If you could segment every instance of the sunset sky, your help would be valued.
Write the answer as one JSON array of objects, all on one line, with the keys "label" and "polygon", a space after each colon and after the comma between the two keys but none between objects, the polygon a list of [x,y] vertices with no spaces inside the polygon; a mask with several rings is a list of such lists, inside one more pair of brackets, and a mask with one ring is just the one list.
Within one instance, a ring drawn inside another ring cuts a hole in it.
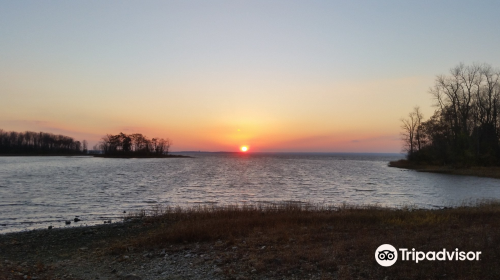
[{"label": "sunset sky", "polygon": [[246,144],[250,151],[339,152],[401,152],[400,121],[418,104],[427,119],[434,111],[432,96],[428,92],[437,74],[445,74],[457,64],[487,63],[500,68],[500,1],[236,1],[20,1],[0,0],[0,129],[11,131],[41,131],[67,135],[94,144],[106,133],[142,133],[150,137],[168,137],[174,142],[172,150],[237,151]]}]

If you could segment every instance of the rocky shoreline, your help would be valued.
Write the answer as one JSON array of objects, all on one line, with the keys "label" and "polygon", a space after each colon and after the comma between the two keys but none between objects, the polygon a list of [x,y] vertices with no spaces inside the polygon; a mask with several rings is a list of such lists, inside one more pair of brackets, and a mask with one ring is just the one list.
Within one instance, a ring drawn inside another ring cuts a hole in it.
[{"label": "rocky shoreline", "polygon": [[[0,279],[120,279],[135,280],[158,279],[500,279],[500,268],[497,264],[500,253],[500,202],[483,202],[471,207],[467,206],[435,210],[408,208],[396,209],[373,206],[357,207],[327,207],[311,209],[300,204],[285,204],[267,208],[230,206],[222,208],[195,208],[191,209],[169,208],[154,212],[129,216],[126,222],[74,228],[34,230],[0,235]],[[409,261],[399,262],[388,269],[378,265],[374,258],[374,252],[382,244],[391,244],[398,248],[414,248],[425,251],[440,249],[470,251],[481,251],[482,259],[465,262],[458,261],[413,263]]]},{"label": "rocky shoreline", "polygon": [[123,254],[115,254],[109,251],[109,245],[134,236],[146,233],[151,227],[139,220],[127,222],[75,228],[37,230],[0,235],[0,279],[145,279],[221,279],[222,270],[213,265],[210,261],[215,255],[209,253],[197,252],[197,246],[171,246],[167,248],[159,248],[155,250],[139,250],[130,246]]},{"label": "rocky shoreline", "polygon": [[[147,280],[166,279],[208,279],[212,280],[227,279],[283,279],[283,277],[255,274],[255,269],[238,269],[234,266],[247,266],[243,263],[238,263],[237,254],[238,247],[225,241],[217,241],[213,243],[191,243],[175,244],[153,248],[137,248],[133,246],[126,246],[127,240],[146,235],[157,229],[159,225],[150,223],[145,219],[136,219],[123,222],[83,227],[44,229],[2,234],[0,236],[0,279],[30,279],[34,280],[55,279]],[[308,279],[322,279],[320,272],[317,276],[309,274]],[[234,262],[227,268],[227,258],[228,254]],[[288,277],[285,279],[304,279],[301,277]]]}]

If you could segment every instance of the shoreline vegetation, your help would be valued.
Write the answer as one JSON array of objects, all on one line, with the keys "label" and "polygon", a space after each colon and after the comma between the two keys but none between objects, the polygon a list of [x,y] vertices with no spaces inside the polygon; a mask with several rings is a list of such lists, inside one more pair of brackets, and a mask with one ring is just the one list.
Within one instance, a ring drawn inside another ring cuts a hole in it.
[{"label": "shoreline vegetation", "polygon": [[430,89],[430,94],[434,97],[436,110],[433,115],[426,122],[419,107],[415,107],[408,117],[401,119],[402,138],[407,155],[406,160],[394,161],[389,163],[390,167],[410,169],[422,172],[427,172],[496,178],[500,179],[500,69],[496,69],[487,64],[474,64],[470,66],[461,64],[451,69],[449,75],[440,75],[436,77],[435,85]]},{"label": "shoreline vegetation", "polygon": [[[423,170],[433,170],[437,172],[450,172],[454,174],[468,173],[478,167],[487,167],[500,166],[500,70],[487,64],[475,64],[467,66],[463,64],[459,65],[451,69],[448,75],[438,75],[429,93],[434,97],[436,110],[426,122],[419,107],[415,107],[408,117],[401,119],[402,137],[410,166],[431,166],[426,168],[418,167]],[[448,166],[459,167],[454,171],[450,171],[445,168],[437,168],[434,166]],[[475,175],[482,173],[474,171]]]},{"label": "shoreline vegetation", "polygon": [[155,138],[150,139],[140,133],[136,133],[128,135],[123,133],[112,135],[108,134],[102,138],[100,142],[94,146],[93,150],[88,151],[88,142],[85,140],[81,141],[76,141],[71,137],[42,132],[33,132],[29,131],[23,132],[5,131],[0,128],[0,156],[10,157],[15,156],[87,156],[107,158],[191,158],[190,156],[176,155],[168,154],[172,143],[171,139]]},{"label": "shoreline vegetation", "polygon": [[83,157],[94,156],[91,154],[84,154],[78,153],[74,154],[70,154],[62,153],[64,154],[52,153],[54,154],[48,153],[49,154],[45,153],[40,154],[38,153],[31,153],[29,154],[0,154],[0,157],[45,157],[45,156],[50,157],[62,157],[60,156],[67,157],[65,156],[70,157],[76,156],[80,157],[85,156]]},{"label": "shoreline vegetation", "polygon": [[440,173],[445,174],[455,175],[472,176],[493,178],[500,179],[500,166],[487,166],[489,167],[480,166],[462,167],[460,168],[448,166],[429,165],[414,163],[408,160],[398,160],[389,162],[388,166],[397,168],[414,170],[420,172]]},{"label": "shoreline vegetation", "polygon": [[[375,206],[315,206],[290,202],[272,205],[214,206],[201,206],[187,209],[158,207],[124,217],[124,222],[88,227],[31,231],[5,234],[0,235],[0,274],[6,278],[19,279],[100,279],[437,279],[500,279],[500,269],[496,262],[500,253],[500,202],[489,201],[467,206],[430,210],[405,207],[397,209]],[[428,251],[453,250],[482,252],[480,261],[424,261],[418,263],[398,260],[391,268],[383,268],[375,262],[374,253],[380,244],[391,244],[396,247]]]},{"label": "shoreline vegetation", "polygon": [[90,156],[102,158],[192,158],[191,156],[179,155],[167,154],[169,155],[164,154],[160,155],[154,154],[149,155],[133,154],[117,154],[113,155],[99,154],[94,154]]},{"label": "shoreline vegetation", "polygon": [[71,137],[43,132],[34,132],[30,131],[22,132],[16,132],[12,131],[8,132],[0,128],[0,155],[7,156],[13,155],[20,156],[29,155],[46,156],[63,156],[67,155],[71,156],[78,155],[86,155],[88,144],[86,140],[81,141],[76,141]]},{"label": "shoreline vegetation", "polygon": [[115,135],[108,134],[102,138],[98,144],[94,146],[94,150],[100,150],[102,155],[106,157],[127,158],[132,158],[130,157],[139,158],[164,157],[168,157],[170,148],[172,144],[171,139],[155,138],[150,139],[147,137],[139,133],[127,134],[120,132],[119,134]]}]

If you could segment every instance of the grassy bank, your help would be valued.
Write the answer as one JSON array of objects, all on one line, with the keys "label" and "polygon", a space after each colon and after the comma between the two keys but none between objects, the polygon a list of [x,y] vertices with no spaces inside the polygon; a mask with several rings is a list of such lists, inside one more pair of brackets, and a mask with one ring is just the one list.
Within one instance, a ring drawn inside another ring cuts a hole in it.
[{"label": "grassy bank", "polygon": [[[216,250],[226,276],[233,277],[257,274],[273,277],[301,278],[316,274],[319,278],[362,279],[406,279],[411,278],[434,279],[500,279],[500,269],[497,264],[500,259],[500,203],[486,203],[477,206],[442,210],[391,209],[374,207],[326,207],[312,208],[294,204],[284,204],[271,207],[254,207],[196,208],[187,210],[175,209],[158,210],[143,221],[159,225],[147,234],[120,241],[112,246],[111,251],[117,254],[131,246],[148,249],[173,245],[198,244],[201,253]],[[381,267],[375,262],[374,255],[376,247],[387,242],[398,248],[406,248],[424,251],[453,250],[457,248],[464,251],[482,251],[482,260],[473,262],[448,261],[444,262],[400,262],[389,268]]]},{"label": "grassy bank", "polygon": [[[270,206],[241,206],[155,209],[128,217],[123,229],[114,236],[109,231],[105,241],[97,234],[83,235],[86,228],[82,229],[82,236],[95,239],[86,242],[89,251],[99,256],[98,264],[118,263],[138,275],[148,273],[147,263],[163,256],[172,258],[166,263],[178,265],[184,261],[191,271],[200,265],[217,271],[219,277],[229,279],[500,279],[500,267],[497,263],[500,258],[500,203],[491,202],[469,207],[435,210],[411,209],[391,209],[372,206],[364,207],[333,207],[323,206],[315,207],[299,204],[287,203]],[[380,267],[374,257],[377,247],[386,243],[391,244],[397,248],[414,248],[418,251],[439,251],[445,248],[449,251],[482,251],[481,259],[477,261],[422,261],[418,263],[398,260],[392,267]],[[49,247],[45,238],[36,239],[12,235],[0,238],[1,257],[11,259],[22,256],[8,253],[20,247],[19,241],[32,240],[26,247],[33,252],[39,251],[55,259],[62,246],[66,258],[78,260],[79,264],[91,264],[93,259],[85,259],[77,248],[83,245],[77,244],[71,249],[59,237],[57,243]],[[51,267],[44,258],[38,260],[37,266]],[[19,242],[13,246],[12,237]],[[151,278],[156,279],[185,279],[177,278]],[[72,243],[79,242],[73,238]]]},{"label": "grassy bank", "polygon": [[407,160],[401,160],[397,161],[391,161],[389,164],[390,167],[402,168],[407,169],[412,169],[421,172],[443,173],[446,174],[461,175],[496,178],[500,180],[500,167],[495,166],[489,167],[483,167],[479,166],[467,167],[458,168],[449,166],[442,166],[428,165],[416,164],[412,163]]}]

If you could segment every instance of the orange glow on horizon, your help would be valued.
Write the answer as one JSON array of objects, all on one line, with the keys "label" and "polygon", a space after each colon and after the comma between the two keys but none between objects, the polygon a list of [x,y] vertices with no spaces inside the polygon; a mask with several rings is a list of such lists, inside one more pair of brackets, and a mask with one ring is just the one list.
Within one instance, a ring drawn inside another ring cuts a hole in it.
[{"label": "orange glow on horizon", "polygon": [[248,147],[247,146],[243,146],[239,149],[243,152],[247,152],[248,151]]}]

